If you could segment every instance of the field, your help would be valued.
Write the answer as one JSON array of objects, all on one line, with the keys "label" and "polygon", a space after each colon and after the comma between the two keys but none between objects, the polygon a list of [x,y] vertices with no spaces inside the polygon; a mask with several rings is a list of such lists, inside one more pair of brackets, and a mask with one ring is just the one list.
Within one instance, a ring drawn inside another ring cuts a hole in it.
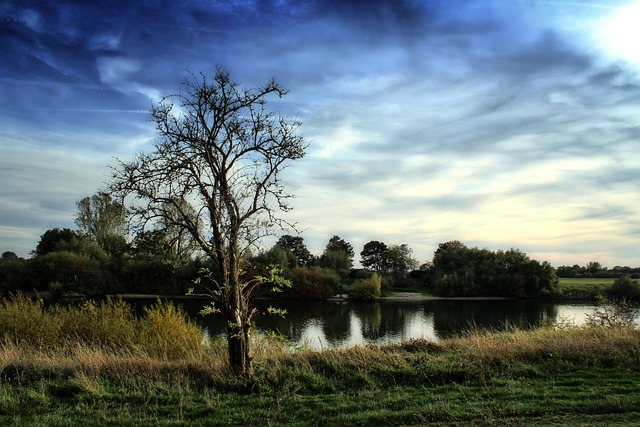
[{"label": "field", "polygon": [[607,289],[613,284],[616,279],[612,278],[559,278],[559,294],[562,298],[581,299],[594,299],[604,294]]},{"label": "field", "polygon": [[560,278],[559,281],[561,285],[605,285],[609,286],[615,282],[616,278]]},{"label": "field", "polygon": [[[275,337],[254,342],[255,380],[238,380],[229,373],[222,340],[194,346],[194,340],[199,341],[191,323],[177,309],[160,304],[148,310],[142,318],[133,318],[125,305],[117,301],[75,308],[44,308],[31,300],[19,299],[2,303],[0,314],[3,340],[0,346],[0,425],[61,426],[116,426],[269,425],[278,426],[339,425],[343,426],[390,425],[636,425],[640,415],[640,330],[626,327],[547,327],[532,331],[513,330],[505,333],[470,332],[466,337],[439,342],[413,341],[389,347],[354,347],[349,349],[314,351],[293,348]],[[100,334],[91,334],[86,325],[101,329]],[[169,331],[180,330],[179,337]]]}]

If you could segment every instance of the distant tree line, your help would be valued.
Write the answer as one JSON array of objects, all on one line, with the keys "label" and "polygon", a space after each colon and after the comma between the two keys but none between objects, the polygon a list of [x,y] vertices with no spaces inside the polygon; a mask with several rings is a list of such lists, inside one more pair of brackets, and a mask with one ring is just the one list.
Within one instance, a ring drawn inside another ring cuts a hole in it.
[{"label": "distant tree line", "polygon": [[[191,236],[171,224],[166,214],[156,225],[139,231],[128,240],[127,220],[124,207],[107,193],[100,192],[77,202],[75,222],[79,229],[53,228],[43,233],[30,259],[24,259],[9,251],[3,253],[0,259],[0,293],[19,292],[48,292],[54,295],[77,295],[95,296],[123,293],[182,295],[188,292],[202,269],[215,270],[215,266],[199,251]],[[321,256],[312,256],[301,236],[283,235],[272,248],[245,255],[243,275],[259,274],[272,265],[278,268],[295,285],[278,293],[267,290],[261,291],[263,296],[294,298],[326,298],[342,291],[343,284],[358,279],[369,279],[374,272],[361,271],[355,274],[353,268],[355,252],[351,244],[339,236],[331,236]],[[409,257],[411,252],[407,245],[399,245],[386,253],[387,262],[384,267],[385,283],[389,287],[407,273],[417,262]],[[177,209],[174,202],[165,209]],[[180,207],[183,211],[189,208],[185,205]]]},{"label": "distant tree line", "polygon": [[[485,296],[530,297],[552,295],[557,289],[557,277],[640,277],[640,269],[627,267],[605,268],[595,261],[583,266],[562,266],[555,269],[548,263],[531,259],[518,249],[491,251],[487,249],[471,248],[458,241],[440,243],[431,260],[420,265],[407,244],[388,244],[375,240],[367,242],[360,253],[360,262],[364,269],[353,269],[355,252],[351,244],[339,236],[331,236],[320,256],[312,255],[300,235],[283,235],[271,248],[246,255],[244,275],[258,274],[270,266],[277,266],[294,285],[274,293],[269,289],[262,290],[260,295],[267,297],[321,299],[349,291],[354,299],[379,298],[381,290],[426,287],[434,295],[451,297],[460,296]],[[30,259],[22,259],[12,252],[4,252],[0,260],[0,292],[4,294],[16,291],[50,292],[54,295],[80,294],[90,296],[124,293],[183,295],[190,289],[202,268],[215,268],[198,250],[190,236],[166,224],[140,232],[127,241],[127,220],[123,207],[108,194],[99,193],[78,201],[75,219],[78,230],[53,228],[43,234]]]},{"label": "distant tree line", "polygon": [[121,293],[185,294],[197,275],[198,270],[205,265],[195,254],[195,249],[186,236],[174,235],[166,231],[150,231],[138,234],[129,243],[125,237],[127,223],[123,207],[108,194],[100,193],[79,201],[75,221],[80,229],[56,228],[46,231],[41,237],[30,259],[22,259],[12,252],[5,252],[0,263],[0,292],[25,291],[49,292],[54,295],[77,294],[92,296]]},{"label": "distant tree line", "polygon": [[627,266],[616,266],[610,269],[595,261],[583,266],[578,265],[568,266],[562,265],[564,266],[557,267],[556,272],[557,276],[563,278],[620,278],[626,276],[630,276],[631,279],[640,279],[640,268],[634,268]]}]

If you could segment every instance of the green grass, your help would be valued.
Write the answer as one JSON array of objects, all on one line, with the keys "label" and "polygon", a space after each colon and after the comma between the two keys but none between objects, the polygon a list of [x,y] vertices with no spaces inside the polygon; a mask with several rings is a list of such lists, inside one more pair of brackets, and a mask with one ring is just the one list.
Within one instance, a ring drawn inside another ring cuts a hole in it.
[{"label": "green grass", "polygon": [[604,294],[611,286],[616,279],[612,278],[560,278],[558,288],[559,289],[558,296],[562,298],[579,299],[596,299]]},{"label": "green grass", "polygon": [[[22,341],[5,326],[0,344],[0,425],[59,426],[169,426],[266,425],[279,426],[338,425],[342,426],[395,425],[473,426],[602,425],[635,425],[640,416],[640,330],[614,327],[546,327],[530,331],[513,330],[501,333],[474,331],[461,338],[436,343],[420,340],[384,347],[366,346],[318,351],[295,350],[278,340],[262,338],[252,343],[256,380],[249,382],[230,376],[223,341],[216,340],[193,351],[187,341],[179,341],[165,329],[184,327],[176,310],[155,308],[152,316],[114,315],[113,301],[89,317],[93,323],[102,318],[124,318],[152,326],[134,333],[130,340],[136,345],[114,346],[106,334],[99,341],[79,334],[74,339],[68,328],[63,342],[53,346],[33,330],[46,329],[41,319],[59,325],[70,315],[60,309],[43,309],[22,300],[5,302],[0,308],[0,316],[18,315],[17,306],[28,312],[22,319],[36,324]],[[175,342],[172,357],[167,354],[169,343]],[[14,328],[25,326],[16,322]]]},{"label": "green grass", "polygon": [[611,285],[615,282],[616,278],[560,278],[558,282],[562,285],[566,284],[569,285]]}]

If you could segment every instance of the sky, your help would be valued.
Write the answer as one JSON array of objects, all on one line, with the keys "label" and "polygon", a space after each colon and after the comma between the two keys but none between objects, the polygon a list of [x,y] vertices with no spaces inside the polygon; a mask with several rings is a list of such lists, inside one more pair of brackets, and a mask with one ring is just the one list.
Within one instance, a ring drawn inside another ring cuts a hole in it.
[{"label": "sky", "polygon": [[290,91],[286,98],[269,100],[269,108],[303,122],[300,131],[310,145],[306,156],[283,173],[284,187],[297,196],[285,218],[296,223],[309,250],[319,255],[334,234],[353,245],[358,263],[363,245],[374,239],[390,245],[407,243],[420,263],[430,260],[439,243],[455,240],[489,250],[517,248],[534,258],[558,266],[599,262],[605,266],[640,266],[640,24],[640,1],[622,0],[289,0],[57,1],[5,0],[0,3],[0,248],[28,258],[44,232],[52,228],[75,228],[76,201],[104,189],[116,159],[131,160],[135,154],[151,150],[156,133],[149,119],[149,108],[164,95],[176,94],[189,72],[213,74],[217,64],[229,70],[235,80],[251,88],[273,77]]}]

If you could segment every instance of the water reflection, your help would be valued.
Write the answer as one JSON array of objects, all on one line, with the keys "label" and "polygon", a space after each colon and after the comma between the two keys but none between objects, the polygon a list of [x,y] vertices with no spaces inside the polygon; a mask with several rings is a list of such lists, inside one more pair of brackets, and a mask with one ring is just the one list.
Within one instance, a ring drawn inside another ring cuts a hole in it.
[{"label": "water reflection", "polygon": [[[285,318],[274,316],[261,316],[255,319],[258,330],[280,333],[296,344],[318,349],[333,347],[344,347],[364,343],[380,344],[422,338],[434,341],[460,335],[472,328],[487,330],[502,330],[511,325],[521,328],[533,328],[546,322],[561,321],[582,324],[588,314],[593,313],[596,305],[583,303],[577,304],[530,300],[437,300],[420,302],[400,301],[387,301],[364,303],[340,301],[293,301],[259,302],[258,306],[263,309],[272,304],[287,310]],[[213,336],[223,333],[224,325],[220,316],[201,317],[197,314],[204,303],[200,300],[178,300],[187,312],[191,316]]]}]

